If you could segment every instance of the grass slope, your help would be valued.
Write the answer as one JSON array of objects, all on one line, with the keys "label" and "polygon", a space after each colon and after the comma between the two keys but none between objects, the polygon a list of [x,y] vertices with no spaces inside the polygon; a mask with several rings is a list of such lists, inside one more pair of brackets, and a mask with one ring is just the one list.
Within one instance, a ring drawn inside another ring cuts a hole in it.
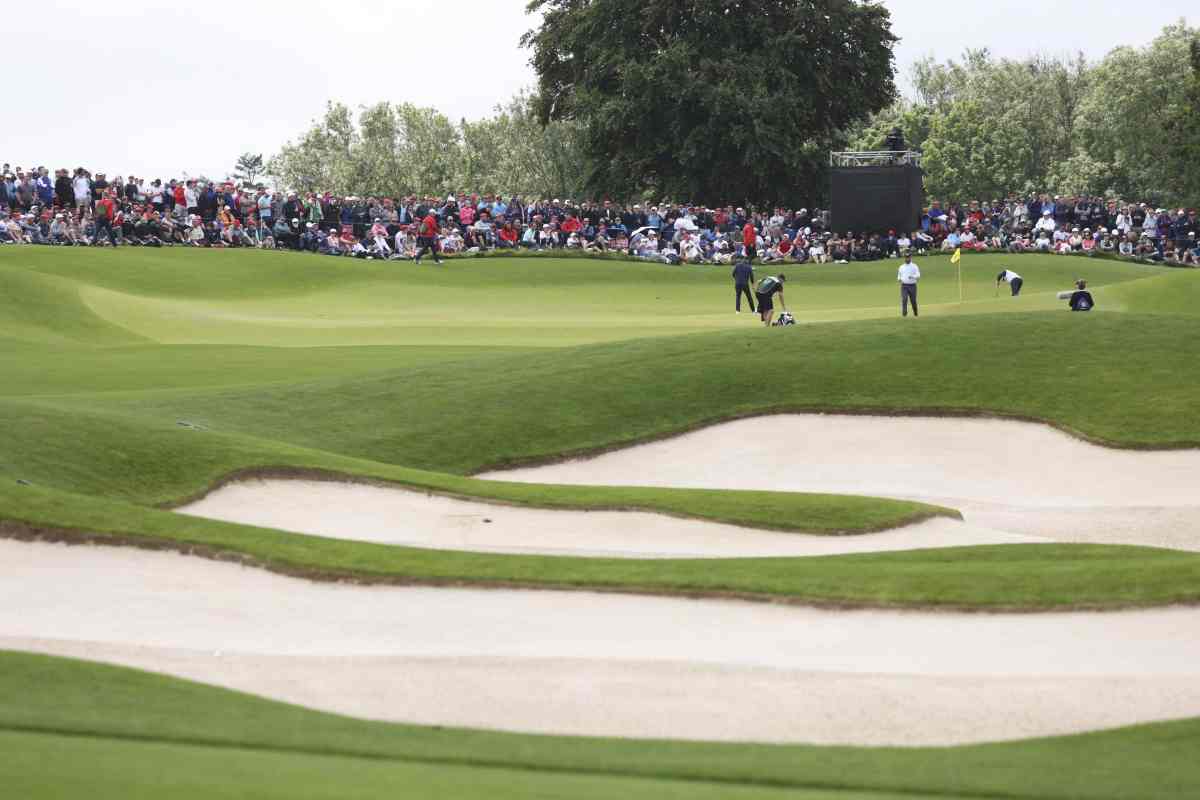
[{"label": "grass slope", "polygon": [[[445,553],[330,540],[181,518],[150,508],[193,496],[232,472],[263,467],[348,474],[451,494],[560,508],[637,508],[761,527],[828,533],[866,531],[950,511],[901,501],[800,494],[524,485],[465,478],[484,466],[549,458],[662,436],[732,416],[799,409],[1005,413],[1041,419],[1122,446],[1180,446],[1200,442],[1194,363],[1200,363],[1193,318],[1163,310],[1197,285],[1195,274],[1110,262],[1029,256],[1018,267],[1032,286],[1056,286],[1085,265],[1098,293],[1151,314],[1038,312],[1047,295],[977,300],[974,314],[831,323],[764,331],[745,318],[702,310],[728,302],[725,270],[577,259],[483,259],[421,270],[406,264],[340,261],[281,254],[13,249],[0,250],[0,278],[12,292],[0,304],[0,432],[0,516],[13,534],[91,532],[153,544],[228,552],[284,572],[395,581],[484,582],[785,597],[808,602],[1040,608],[1103,607],[1197,600],[1197,555],[1132,548],[1032,545],[813,559],[648,562]],[[890,264],[792,268],[792,302],[817,315],[876,313],[855,303],[895,295]],[[416,319],[435,326],[442,340],[434,344],[323,346],[333,338],[361,333],[363,322],[392,340],[425,342],[408,327]],[[153,325],[110,306],[103,316],[84,300],[99,293],[124,296],[134,306],[181,304]],[[632,334],[625,326],[650,316],[661,333],[739,325],[746,329],[577,345]],[[478,307],[507,319],[518,336],[500,340],[456,319]],[[978,296],[1005,255],[967,259],[968,296]],[[946,260],[929,260],[926,300],[957,291]],[[236,344],[161,344],[201,338],[195,326],[212,324]],[[554,336],[528,330],[554,323]]]},{"label": "grass slope", "polygon": [[538,736],[379,723],[326,714],[164,676],[83,661],[0,651],[0,786],[32,800],[63,796],[130,797],[368,797],[396,790],[423,797],[723,797],[874,798],[915,797],[1110,800],[1192,797],[1200,794],[1200,719],[1154,724],[1074,736],[946,748],[867,748],[720,744]]}]

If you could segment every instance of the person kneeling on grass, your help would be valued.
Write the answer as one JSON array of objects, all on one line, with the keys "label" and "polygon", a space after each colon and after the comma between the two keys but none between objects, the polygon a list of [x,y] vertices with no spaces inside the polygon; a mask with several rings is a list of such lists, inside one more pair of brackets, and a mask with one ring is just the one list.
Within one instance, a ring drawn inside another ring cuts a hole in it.
[{"label": "person kneeling on grass", "polygon": [[1018,296],[1023,285],[1023,280],[1021,276],[1010,270],[1004,269],[998,275],[996,279],[997,288],[1001,282],[1006,282],[1010,285],[1011,291],[1011,296],[1015,297]]},{"label": "person kneeling on grass", "polygon": [[785,276],[781,274],[777,276],[768,276],[759,281],[756,287],[756,296],[759,313],[764,325],[770,327],[774,313],[773,296],[778,292],[783,310],[787,311],[783,291]]}]

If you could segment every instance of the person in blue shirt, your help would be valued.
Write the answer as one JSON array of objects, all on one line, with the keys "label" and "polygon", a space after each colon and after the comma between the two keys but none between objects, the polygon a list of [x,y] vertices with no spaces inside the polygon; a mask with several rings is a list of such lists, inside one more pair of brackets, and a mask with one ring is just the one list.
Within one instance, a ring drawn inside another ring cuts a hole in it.
[{"label": "person in blue shirt", "polygon": [[54,186],[48,174],[47,168],[43,166],[38,168],[38,176],[35,182],[36,191],[42,206],[49,207],[53,205],[54,195]]}]

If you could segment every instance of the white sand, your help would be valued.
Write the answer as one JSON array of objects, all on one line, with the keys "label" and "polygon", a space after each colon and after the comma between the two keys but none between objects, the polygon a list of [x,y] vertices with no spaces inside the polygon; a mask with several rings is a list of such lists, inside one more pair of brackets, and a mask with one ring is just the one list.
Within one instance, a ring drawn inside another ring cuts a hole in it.
[{"label": "white sand", "polygon": [[921,500],[960,509],[969,528],[1063,541],[1139,544],[1200,551],[1200,450],[1154,451],[1117,450],[1089,444],[1047,426],[1016,421],[925,417],[891,417],[807,414],[753,418],[718,425],[670,439],[565,463],[485,474],[480,477],[549,483],[666,486],[844,493]]},{"label": "white sand", "polygon": [[229,564],[159,552],[0,541],[0,646],[83,657],[149,668],[315,707],[374,718],[543,732],[708,739],[919,745],[1021,738],[1200,714],[1200,608],[1094,614],[986,615],[821,610],[767,605],[579,593],[371,587],[310,583]]},{"label": "white sand", "polygon": [[467,501],[400,489],[363,484],[271,479],[243,481],[225,486],[177,511],[190,515],[330,537],[431,548],[492,552],[513,552],[646,558],[667,557],[804,556],[951,546],[1037,541],[1033,537],[974,528],[954,520],[940,519],[868,536],[819,536],[751,530],[739,527],[641,512],[589,512],[532,509]]}]

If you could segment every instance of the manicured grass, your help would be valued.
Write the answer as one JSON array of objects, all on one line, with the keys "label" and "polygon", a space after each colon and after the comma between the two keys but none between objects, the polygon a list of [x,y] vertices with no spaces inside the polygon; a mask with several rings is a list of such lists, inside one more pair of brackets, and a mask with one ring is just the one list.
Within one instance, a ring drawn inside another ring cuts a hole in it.
[{"label": "manicured grass", "polygon": [[326,714],[159,675],[76,660],[0,651],[0,784],[15,796],[34,799],[76,796],[101,798],[318,797],[462,797],[798,798],[1003,797],[1086,800],[1193,797],[1200,793],[1200,720],[1159,723],[1073,736],[947,748],[868,748],[698,743],[539,736],[379,723]]},{"label": "manicured grass", "polygon": [[[0,518],[64,536],[70,530],[231,552],[281,571],[397,581],[482,582],[784,597],[806,602],[1004,608],[1112,607],[1198,600],[1197,555],[1136,548],[1030,545],[829,558],[639,561],[450,553],[327,540],[180,517],[150,508],[193,496],[231,472],[262,467],[354,475],[452,494],[559,508],[637,508],[768,528],[826,533],[866,531],[949,511],[902,501],[798,494],[599,487],[561,487],[476,481],[464,476],[486,466],[547,458],[639,441],[739,415],[803,409],[1000,413],[1042,419],[1099,440],[1126,446],[1176,446],[1200,443],[1194,366],[1200,359],[1193,319],[1176,313],[1132,314],[1019,310],[1051,303],[1050,291],[1086,266],[1098,296],[1123,291],[1141,308],[1160,312],[1156,293],[1186,294],[1200,276],[1116,262],[1027,256],[1018,268],[1041,293],[967,303],[977,314],[933,313],[918,320],[878,319],[763,330],[746,318],[706,309],[728,303],[726,270],[578,259],[481,259],[432,268],[265,253],[11,248],[0,251],[0,278],[11,291],[0,304],[0,431]],[[875,315],[868,303],[895,295],[893,264],[792,268],[792,301],[817,315]],[[969,297],[991,286],[996,266],[1012,256],[970,256],[965,263]],[[956,296],[954,274],[945,258],[926,264],[926,300]],[[402,344],[326,347],[318,344],[376,329]],[[508,318],[509,339],[460,320],[492,314]],[[585,345],[570,343],[642,334],[648,317],[655,337]],[[98,315],[85,300],[105,294],[125,298]],[[237,343],[198,344],[209,324]],[[678,336],[660,334],[733,325],[743,328]],[[413,330],[414,319],[438,332],[436,344]]]},{"label": "manicured grass", "polygon": [[[644,440],[734,416],[801,409],[1010,414],[1041,419],[1097,440],[1134,448],[1200,444],[1195,317],[1200,274],[1108,261],[1036,256],[968,256],[964,262],[965,303],[959,305],[955,272],[944,257],[923,258],[922,319],[896,320],[895,263],[787,268],[789,305],[808,326],[762,331],[750,315],[732,315],[728,269],[575,259],[480,258],[438,268],[271,253],[1,248],[0,277],[0,534],[172,547],[316,578],[602,589],[873,606],[1045,610],[1200,602],[1200,554],[1136,547],[1009,545],[803,559],[629,560],[442,552],[304,536],[176,515],[157,507],[194,495],[233,472],[264,467],[291,474],[347,475],[451,494],[559,508],[636,508],[771,528],[829,533],[872,529],[947,510],[901,501],[783,493],[529,485],[475,480],[468,475],[484,466],[548,458]],[[1200,720],[1006,744],[931,749],[798,747],[579,739],[381,724],[328,715],[150,674],[62,659],[0,652],[0,794],[27,797],[605,797],[885,798],[902,797],[1174,798],[1200,795]],[[1068,315],[1052,294],[1087,276],[1101,311]],[[1027,278],[1024,297],[994,296],[994,274],[1009,265]]]},{"label": "manicured grass", "polygon": [[[584,259],[514,258],[459,260],[440,268],[399,262],[371,262],[282,253],[120,250],[95,252],[65,248],[0,249],[0,282],[37,280],[58,294],[74,289],[69,305],[57,297],[45,302],[47,337],[83,317],[107,323],[122,337],[136,336],[161,343],[296,346],[436,345],[553,347],[754,326],[753,314],[733,315],[730,268],[713,266],[671,266],[641,262]],[[927,315],[1063,308],[1053,293],[1070,287],[1079,273],[1089,277],[1103,309],[1105,287],[1173,270],[1133,264],[1046,256],[968,255],[963,263],[966,304],[959,306],[955,268],[943,256],[924,259],[921,296]],[[898,260],[849,265],[759,266],[759,274],[787,274],[789,305],[802,321],[897,316],[896,271]],[[1027,279],[1022,298],[996,297],[994,275],[1005,265],[1016,267]],[[0,326],[9,315],[0,300]]]},{"label": "manicured grass", "polygon": [[[421,549],[300,535],[177,515],[132,504],[34,487],[0,485],[0,504],[21,509],[0,519],[0,532],[10,535],[168,547],[189,552],[234,554],[248,563],[286,573],[325,579],[397,583],[509,585],[549,588],[584,588],[645,593],[723,596],[841,606],[960,608],[1000,610],[1110,609],[1200,601],[1200,554],[1142,547],[1047,544],[951,548],[810,558],[673,559],[649,560],[539,556],[496,556],[492,554]],[[604,497],[600,490],[589,490],[581,499]]]}]

